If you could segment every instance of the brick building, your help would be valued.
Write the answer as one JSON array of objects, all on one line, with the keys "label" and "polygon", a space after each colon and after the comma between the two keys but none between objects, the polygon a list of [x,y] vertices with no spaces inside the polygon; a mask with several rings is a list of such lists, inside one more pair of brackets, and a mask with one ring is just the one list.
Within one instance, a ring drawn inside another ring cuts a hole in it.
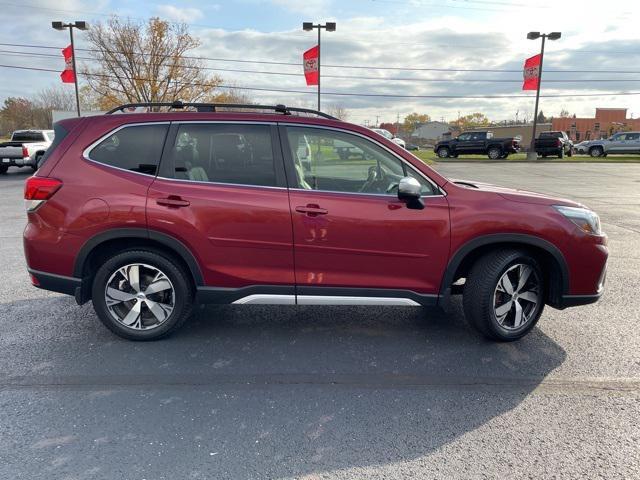
[{"label": "brick building", "polygon": [[571,117],[555,118],[552,119],[552,130],[557,131],[565,131],[576,142],[603,138],[607,138],[617,131],[640,130],[640,118],[636,119],[627,119],[627,108],[596,108],[595,118],[575,118]]}]

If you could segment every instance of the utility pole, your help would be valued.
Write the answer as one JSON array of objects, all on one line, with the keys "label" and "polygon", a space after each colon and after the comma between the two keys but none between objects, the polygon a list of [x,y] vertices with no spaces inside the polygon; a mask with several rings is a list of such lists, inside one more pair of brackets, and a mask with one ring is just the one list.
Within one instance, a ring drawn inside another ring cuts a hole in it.
[{"label": "utility pole", "polygon": [[379,127],[379,115],[376,115],[376,128]]},{"label": "utility pole", "polygon": [[79,97],[78,80],[78,75],[76,65],[76,59],[74,42],[73,29],[76,28],[80,30],[87,30],[88,26],[85,21],[77,21],[73,23],[66,23],[59,21],[54,21],[52,24],[52,28],[59,30],[69,29],[70,35],[70,41],[72,53],[72,63],[74,74],[74,80],[76,101],[77,113],[77,117],[81,116]]},{"label": "utility pole", "polygon": [[319,24],[315,24],[315,25],[311,22],[303,22],[303,31],[310,31],[314,29],[318,29],[318,53],[317,70],[318,74],[317,95],[317,108],[319,112],[321,109],[321,85],[320,87],[321,79],[321,29],[326,29],[327,32],[332,32],[336,30],[336,22],[326,22],[325,25]]},{"label": "utility pole", "polygon": [[540,92],[544,55],[545,41],[548,37],[549,40],[556,40],[561,38],[561,32],[552,32],[548,34],[542,34],[539,32],[529,32],[527,35],[527,39],[534,40],[538,38],[542,38],[541,44],[540,61],[538,75],[534,113],[532,135],[530,147],[530,150],[527,155],[528,160],[537,160],[537,154],[535,151],[535,142],[537,126],[537,122]]},{"label": "utility pole", "polygon": [[396,126],[396,136],[399,136],[400,131],[399,128],[399,113],[397,113]]}]

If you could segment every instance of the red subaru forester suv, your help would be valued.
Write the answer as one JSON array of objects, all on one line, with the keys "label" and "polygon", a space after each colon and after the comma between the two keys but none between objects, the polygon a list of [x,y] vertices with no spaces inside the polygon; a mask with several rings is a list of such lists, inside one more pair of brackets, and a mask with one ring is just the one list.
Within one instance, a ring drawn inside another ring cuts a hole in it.
[{"label": "red subaru forester suv", "polygon": [[545,304],[561,309],[597,301],[603,290],[608,252],[597,214],[572,201],[479,183],[446,179],[404,149],[367,128],[340,121],[320,112],[279,106],[143,103],[152,113],[120,113],[132,106],[128,104],[102,116],[64,120],[55,125],[55,139],[36,174],[27,180],[24,192],[29,221],[24,232],[25,255],[34,286],[75,296],[78,305],[91,300],[98,317],[113,333],[132,340],[154,340],[175,330],[191,315],[193,303],[414,306],[445,304],[451,294],[462,294],[465,316],[480,332],[493,339],[507,341],[521,338],[536,325]]}]

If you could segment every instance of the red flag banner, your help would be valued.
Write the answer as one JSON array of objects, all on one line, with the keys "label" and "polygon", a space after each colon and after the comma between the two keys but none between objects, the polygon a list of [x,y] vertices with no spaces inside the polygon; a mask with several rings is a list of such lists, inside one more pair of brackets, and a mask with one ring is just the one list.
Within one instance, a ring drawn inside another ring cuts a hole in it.
[{"label": "red flag banner", "polygon": [[70,44],[69,46],[62,50],[63,55],[65,60],[65,69],[60,75],[63,83],[75,83],[75,72],[73,68],[73,52]]},{"label": "red flag banner", "polygon": [[525,90],[537,90],[540,76],[540,70],[541,56],[542,55],[538,54],[534,56],[529,58],[525,61],[523,73],[524,81],[522,89]]},{"label": "red flag banner", "polygon": [[303,53],[303,57],[304,73],[307,85],[309,86],[314,85],[318,85],[319,78],[318,65],[319,49],[317,45]]}]

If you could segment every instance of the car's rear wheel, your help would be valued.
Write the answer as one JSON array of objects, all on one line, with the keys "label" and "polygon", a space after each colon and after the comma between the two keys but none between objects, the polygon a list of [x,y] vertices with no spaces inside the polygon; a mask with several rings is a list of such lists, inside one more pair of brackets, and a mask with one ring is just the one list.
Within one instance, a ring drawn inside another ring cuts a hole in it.
[{"label": "car's rear wheel", "polygon": [[572,157],[574,152],[573,153],[573,148],[569,148],[568,153],[567,151],[567,156],[570,157]]},{"label": "car's rear wheel", "polygon": [[499,159],[503,153],[502,151],[503,150],[498,147],[492,147],[488,150],[487,154],[489,158],[495,160],[495,159]]},{"label": "car's rear wheel", "polygon": [[563,159],[565,155],[565,153],[564,148],[561,148],[558,153],[558,158]]},{"label": "car's rear wheel", "polygon": [[169,258],[156,252],[147,250],[131,250],[115,255],[104,262],[95,274],[92,290],[93,306],[99,318],[106,327],[119,336],[132,340],[154,340],[167,335],[183,324],[191,314],[193,301],[193,288],[186,274],[180,266]]},{"label": "car's rear wheel", "polygon": [[512,341],[523,337],[534,327],[540,317],[544,307],[544,278],[538,262],[531,256],[520,250],[505,249],[492,252],[480,258],[473,266],[466,280],[463,295],[463,302],[465,317],[476,329],[489,338],[501,341]]},{"label": "car's rear wheel", "polygon": [[596,146],[597,147],[592,147],[589,151],[590,156],[593,157],[599,157],[603,156],[604,151],[602,147]]},{"label": "car's rear wheel", "polygon": [[447,158],[450,156],[450,152],[448,148],[446,147],[440,147],[437,151],[437,153],[438,157],[443,158]]}]

